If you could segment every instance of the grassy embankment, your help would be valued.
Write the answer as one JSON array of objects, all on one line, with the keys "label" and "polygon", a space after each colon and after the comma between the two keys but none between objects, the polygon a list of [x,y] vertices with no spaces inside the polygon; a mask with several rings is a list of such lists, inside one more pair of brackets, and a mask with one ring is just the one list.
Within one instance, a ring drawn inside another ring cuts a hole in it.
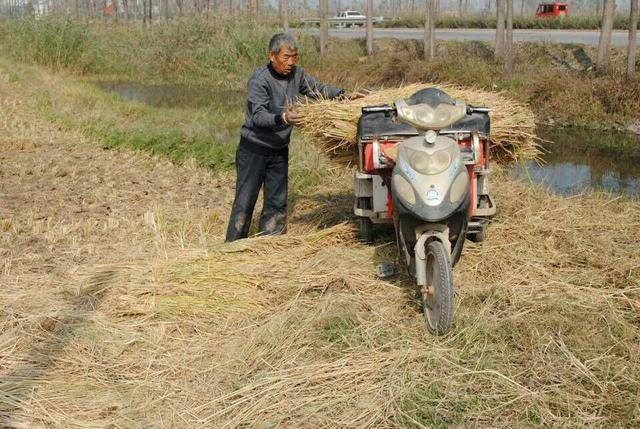
[{"label": "grassy embankment", "polygon": [[[44,294],[36,281],[19,292],[33,305],[69,295],[85,307],[50,314],[60,326],[44,334],[42,313],[3,313],[0,347],[5,351],[10,375],[0,379],[9,389],[0,404],[28,422],[61,427],[445,427],[452,425],[487,427],[636,427],[640,419],[640,298],[637,250],[640,220],[636,203],[599,194],[564,199],[505,180],[494,181],[500,210],[484,246],[469,244],[455,272],[457,291],[456,326],[452,335],[437,339],[426,334],[410,280],[401,277],[390,282],[374,278],[373,263],[393,256],[391,246],[360,246],[344,224],[308,234],[314,225],[333,225],[350,210],[350,177],[342,171],[330,172],[321,158],[306,146],[295,146],[293,183],[319,184],[292,213],[292,233],[284,237],[258,239],[232,245],[197,246],[223,234],[224,220],[211,221],[208,228],[152,222],[148,227],[165,246],[156,261],[98,268],[75,292],[61,282]],[[154,27],[150,35],[167,34],[166,43],[182,34],[183,46],[168,53],[157,40],[136,29],[86,28],[64,30],[85,46],[72,56],[53,40],[64,40],[59,28],[46,43],[35,44],[42,32],[2,34],[2,42],[26,39],[25,50],[8,52],[14,61],[35,62],[56,69],[56,73],[3,60],[1,67],[26,100],[56,125],[83,132],[102,146],[143,148],[179,161],[191,157],[214,168],[227,168],[240,122],[243,99],[205,109],[161,109],[123,101],[95,89],[89,81],[101,78],[165,79],[240,87],[254,66],[261,63],[268,30],[254,41],[237,36],[220,52],[213,42],[226,41],[214,28],[191,26]],[[314,46],[305,40],[303,63],[320,76],[346,84],[389,85],[414,79],[444,80],[505,90],[538,106],[555,106],[556,113],[575,120],[578,114],[606,123],[631,119],[628,104],[617,105],[588,85],[614,85],[616,74],[596,76],[550,65],[544,53],[552,47],[519,46],[516,63],[520,74],[506,79],[484,44],[440,44],[440,59],[429,64],[418,60],[419,44],[393,41],[383,55],[357,63],[362,46],[349,42],[334,43],[335,64],[318,65]],[[50,365],[46,372],[24,371],[43,354]],[[59,233],[81,243],[88,231],[69,228]],[[534,74],[551,68],[554,76],[572,80],[546,88],[550,75]],[[24,232],[25,239],[54,239],[35,229]],[[23,232],[6,222],[7,243]],[[50,337],[61,337],[62,345],[49,351]],[[240,40],[256,49],[232,51]],[[45,337],[30,351],[28,339]],[[231,54],[228,62],[215,60],[215,54]],[[32,254],[14,265],[28,264]]]}]

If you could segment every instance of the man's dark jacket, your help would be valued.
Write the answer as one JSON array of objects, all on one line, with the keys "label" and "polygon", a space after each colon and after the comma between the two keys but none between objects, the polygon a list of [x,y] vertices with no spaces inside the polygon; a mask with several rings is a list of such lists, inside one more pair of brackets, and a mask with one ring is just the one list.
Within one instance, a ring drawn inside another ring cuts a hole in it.
[{"label": "man's dark jacket", "polygon": [[262,149],[279,151],[286,149],[289,143],[293,126],[283,123],[281,115],[286,109],[288,104],[292,104],[300,94],[315,98],[322,97],[331,99],[341,95],[344,91],[339,88],[322,84],[309,75],[300,67],[295,67],[289,75],[278,74],[269,63],[268,65],[258,68],[248,82],[248,101],[244,124],[241,130],[242,144],[251,146],[256,145],[253,149]]}]

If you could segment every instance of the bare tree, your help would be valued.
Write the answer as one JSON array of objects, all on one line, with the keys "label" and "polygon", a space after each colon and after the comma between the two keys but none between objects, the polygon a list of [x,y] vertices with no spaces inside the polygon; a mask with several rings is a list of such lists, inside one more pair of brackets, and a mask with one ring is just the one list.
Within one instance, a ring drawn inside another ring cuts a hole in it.
[{"label": "bare tree", "polygon": [[289,4],[288,0],[281,0],[282,25],[283,25],[284,32],[289,32]]},{"label": "bare tree", "polygon": [[612,33],[614,20],[615,8],[616,5],[615,0],[604,0],[603,15],[602,26],[600,34],[596,64],[598,69],[604,68],[608,64],[610,53],[610,44]]},{"label": "bare tree", "polygon": [[435,0],[426,0],[425,20],[424,41],[424,59],[433,59],[435,56]]},{"label": "bare tree", "polygon": [[465,0],[458,0],[458,14],[461,19],[463,15],[463,1]]},{"label": "bare tree", "polygon": [[373,54],[373,25],[372,21],[373,11],[373,0],[367,0],[366,17],[366,37],[367,55],[370,56]]},{"label": "bare tree", "polygon": [[328,0],[319,0],[320,12],[320,50],[322,57],[326,54],[328,43]]},{"label": "bare tree", "polygon": [[126,26],[128,24],[130,19],[129,12],[129,0],[122,0],[123,2],[124,21]]},{"label": "bare tree", "polygon": [[505,68],[508,74],[511,74],[513,71],[513,0],[506,0],[506,32],[505,55]]},{"label": "bare tree", "polygon": [[630,9],[629,39],[627,53],[627,71],[626,73],[627,79],[633,79],[635,76],[637,35],[638,19],[638,0],[631,0]]},{"label": "bare tree", "polygon": [[168,0],[162,0],[161,6],[162,10],[163,17],[165,21],[168,21],[169,17],[169,7]]},{"label": "bare tree", "polygon": [[505,16],[504,12],[505,0],[496,0],[496,15],[497,19],[496,24],[495,50],[494,54],[496,58],[500,58],[504,57],[505,49],[504,47],[505,43]]}]

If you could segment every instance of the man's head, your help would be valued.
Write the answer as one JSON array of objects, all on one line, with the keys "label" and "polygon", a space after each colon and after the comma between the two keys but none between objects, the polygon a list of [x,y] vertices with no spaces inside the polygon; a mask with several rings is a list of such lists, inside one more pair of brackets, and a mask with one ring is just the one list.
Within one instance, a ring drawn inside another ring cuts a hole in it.
[{"label": "man's head", "polygon": [[295,39],[290,34],[284,33],[277,33],[270,39],[268,56],[272,66],[276,72],[283,75],[287,75],[291,73],[297,61],[297,45]]}]

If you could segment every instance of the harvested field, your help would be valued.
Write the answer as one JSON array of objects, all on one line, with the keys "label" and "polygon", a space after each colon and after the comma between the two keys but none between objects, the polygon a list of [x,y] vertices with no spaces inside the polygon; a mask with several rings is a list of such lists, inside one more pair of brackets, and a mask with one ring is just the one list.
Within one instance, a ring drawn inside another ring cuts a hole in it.
[{"label": "harvested field", "polygon": [[228,245],[221,243],[233,185],[229,178],[192,167],[176,167],[161,160],[123,151],[103,151],[85,137],[52,127],[33,114],[31,104],[4,79],[0,77],[0,145],[2,149],[0,199],[0,426],[85,428],[104,427],[372,427],[565,427],[634,427],[640,423],[640,211],[639,202],[597,194],[565,199],[510,181],[497,171],[494,188],[499,210],[485,245],[468,244],[455,271],[457,294],[456,322],[452,334],[440,339],[427,335],[411,281],[403,275],[388,282],[374,278],[374,263],[394,257],[395,248],[381,239],[374,247],[357,243],[349,221],[351,170],[339,169],[294,201],[289,235],[252,239]]}]

